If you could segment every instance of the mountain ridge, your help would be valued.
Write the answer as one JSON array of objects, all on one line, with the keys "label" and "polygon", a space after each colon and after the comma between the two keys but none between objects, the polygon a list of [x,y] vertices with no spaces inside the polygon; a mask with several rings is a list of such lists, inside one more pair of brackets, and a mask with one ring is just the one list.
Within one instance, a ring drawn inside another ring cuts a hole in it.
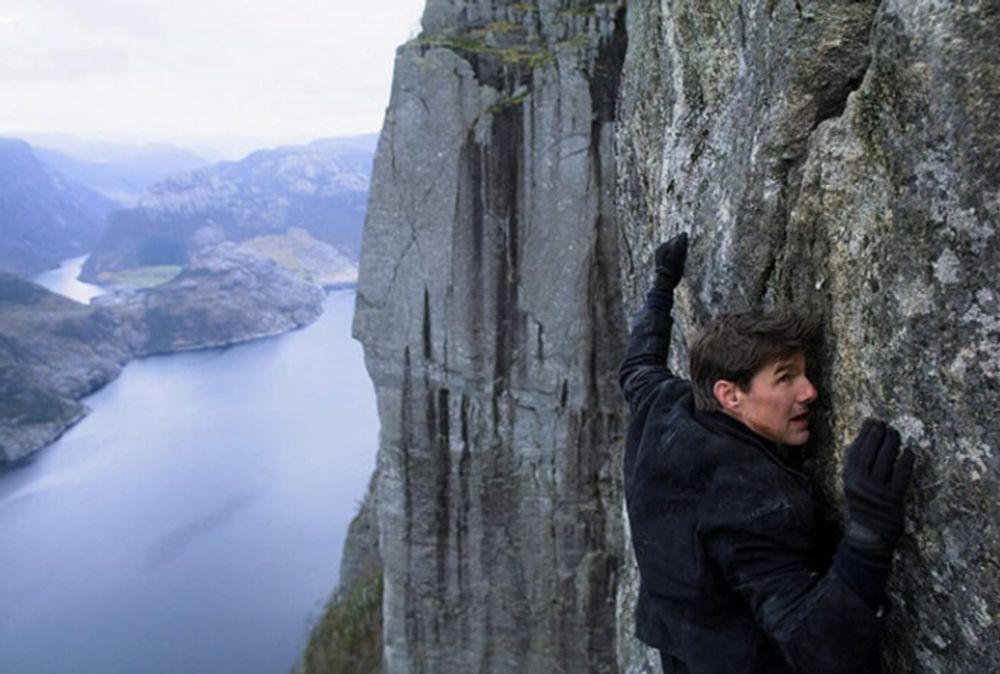
[{"label": "mountain ridge", "polygon": [[28,275],[56,267],[63,259],[86,253],[103,232],[105,215],[114,208],[114,202],[51,169],[36,155],[31,145],[19,139],[0,138],[0,221],[4,235],[0,241],[0,269]]},{"label": "mountain ridge", "polygon": [[119,208],[133,206],[147,189],[171,174],[193,170],[210,165],[207,160],[193,153],[168,146],[145,154],[100,161],[82,159],[57,150],[35,146],[35,153],[42,162],[62,174],[116,202]]},{"label": "mountain ridge", "polygon": [[291,228],[302,228],[319,240],[337,248],[350,259],[357,260],[371,168],[371,153],[343,146],[344,141],[320,139],[308,145],[258,150],[237,161],[227,161],[172,176],[151,187],[139,200],[136,207],[112,212],[106,233],[95,246],[80,278],[98,283],[119,270],[161,264],[184,264],[200,248],[224,241],[243,241],[257,236],[283,234]]}]

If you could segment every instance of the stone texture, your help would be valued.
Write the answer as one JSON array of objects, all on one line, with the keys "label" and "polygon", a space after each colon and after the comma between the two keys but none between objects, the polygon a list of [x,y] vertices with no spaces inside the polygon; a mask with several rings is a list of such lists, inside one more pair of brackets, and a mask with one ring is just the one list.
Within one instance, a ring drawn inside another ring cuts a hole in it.
[{"label": "stone texture", "polygon": [[382,431],[375,505],[385,577],[386,665],[388,672],[659,672],[657,659],[630,635],[636,581],[617,480],[624,421],[614,374],[628,315],[640,305],[655,244],[681,230],[692,234],[687,278],[679,290],[673,368],[686,373],[685,337],[722,311],[793,304],[823,319],[825,342],[809,368],[823,395],[812,449],[797,457],[823,488],[830,519],[839,518],[841,454],[867,415],[894,422],[921,455],[890,592],[895,602],[885,653],[888,672],[986,672],[1000,662],[997,391],[1000,374],[1000,295],[995,227],[1000,213],[1000,69],[992,53],[1000,42],[1000,4],[984,1],[632,0],[624,17],[621,4],[428,0],[422,37],[399,49],[391,103],[377,154],[362,256],[355,327],[377,390]]},{"label": "stone texture", "polygon": [[[683,335],[723,310],[791,303],[819,315],[825,323],[825,345],[812,369],[825,399],[809,469],[827,488],[832,512],[837,512],[841,453],[867,415],[880,416],[897,425],[920,453],[908,521],[890,591],[897,603],[887,644],[887,664],[893,672],[990,672],[1000,660],[998,557],[997,380],[1000,363],[996,231],[1000,164],[1000,73],[993,55],[1000,33],[1000,7],[994,3],[884,2],[635,3],[631,5],[619,143],[619,213],[627,249],[624,281],[630,307],[637,307],[653,245],[678,230],[693,232],[688,284],[682,289],[679,316]],[[684,371],[682,349],[675,364]]]},{"label": "stone texture", "polygon": [[398,50],[392,97],[377,153],[363,245],[355,325],[375,384],[382,427],[376,500],[380,549],[385,571],[385,665],[389,672],[607,672],[616,670],[614,595],[622,541],[615,443],[623,421],[613,373],[622,347],[615,225],[611,200],[613,95],[624,49],[620,5],[431,2],[426,10],[424,35]]},{"label": "stone texture", "polygon": [[379,552],[379,532],[375,497],[378,478],[377,472],[373,476],[360,509],[350,523],[344,545],[338,578],[338,590],[334,594],[331,603],[335,603],[345,597],[353,587],[370,582],[372,576],[381,573],[381,556]]}]

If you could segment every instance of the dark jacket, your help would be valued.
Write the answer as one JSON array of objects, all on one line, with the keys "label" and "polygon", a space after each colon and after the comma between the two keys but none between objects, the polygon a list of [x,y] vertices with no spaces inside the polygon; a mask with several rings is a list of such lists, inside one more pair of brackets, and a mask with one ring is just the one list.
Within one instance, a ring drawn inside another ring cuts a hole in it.
[{"label": "dark jacket", "polygon": [[653,292],[635,321],[620,373],[623,392],[632,412],[624,463],[624,484],[633,544],[641,578],[635,626],[638,638],[661,651],[667,673],[716,674],[847,673],[879,671],[877,646],[882,630],[881,610],[867,604],[832,562],[821,540],[815,500],[806,478],[780,462],[773,444],[725,414],[695,412],[690,382],[674,376],[666,367],[670,330],[670,295]]}]

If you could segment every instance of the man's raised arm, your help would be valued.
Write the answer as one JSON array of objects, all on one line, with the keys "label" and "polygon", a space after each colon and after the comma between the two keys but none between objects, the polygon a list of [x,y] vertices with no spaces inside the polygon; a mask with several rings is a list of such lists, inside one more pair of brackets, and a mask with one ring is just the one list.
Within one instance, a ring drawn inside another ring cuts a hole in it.
[{"label": "man's raised arm", "polygon": [[639,409],[659,383],[674,376],[666,366],[669,349],[672,321],[670,315],[673,304],[673,293],[683,274],[688,242],[687,233],[682,233],[662,244],[655,250],[655,278],[652,288],[647,294],[644,307],[635,315],[623,362],[619,369],[619,380],[625,398],[633,414]]}]

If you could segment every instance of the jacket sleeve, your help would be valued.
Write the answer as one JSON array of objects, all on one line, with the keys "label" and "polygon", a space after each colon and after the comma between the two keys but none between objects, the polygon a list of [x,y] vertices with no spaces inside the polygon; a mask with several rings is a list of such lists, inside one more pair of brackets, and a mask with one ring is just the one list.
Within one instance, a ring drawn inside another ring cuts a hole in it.
[{"label": "jacket sleeve", "polygon": [[630,407],[633,416],[661,382],[675,377],[667,367],[672,324],[671,313],[673,302],[673,293],[654,286],[647,294],[643,308],[634,316],[624,358],[619,370],[619,382],[625,398]]},{"label": "jacket sleeve", "polygon": [[816,555],[812,522],[783,498],[757,499],[749,498],[744,482],[741,494],[731,493],[729,498],[716,502],[716,511],[705,518],[699,532],[703,545],[730,585],[748,604],[759,626],[778,646],[784,658],[794,671],[804,674],[854,674],[870,662],[883,630],[881,612],[877,613],[855,593],[833,567],[823,570]]}]

